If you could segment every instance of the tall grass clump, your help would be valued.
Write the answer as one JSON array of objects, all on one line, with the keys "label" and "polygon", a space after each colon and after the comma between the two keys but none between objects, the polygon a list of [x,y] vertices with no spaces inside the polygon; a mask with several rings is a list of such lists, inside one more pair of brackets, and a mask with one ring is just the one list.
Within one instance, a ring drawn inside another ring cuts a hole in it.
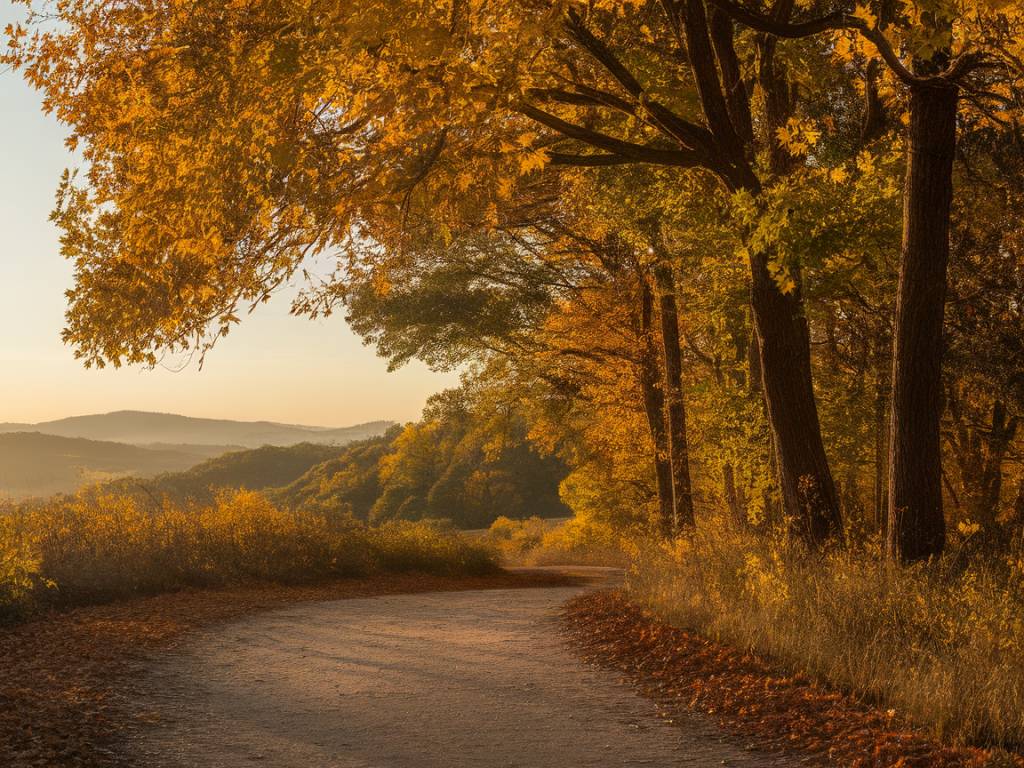
[{"label": "tall grass clump", "polygon": [[936,735],[967,743],[1018,748],[1024,743],[1024,554],[1018,546],[1013,554],[967,560],[959,549],[938,563],[899,568],[886,564],[874,545],[814,555],[780,535],[766,537],[714,518],[672,548],[651,544],[640,549],[627,583],[632,597],[672,623],[732,645],[753,650],[784,665],[865,697],[934,730]]},{"label": "tall grass clump", "polygon": [[533,517],[523,520],[514,520],[503,516],[496,519],[487,531],[486,540],[500,552],[504,560],[510,564],[533,566],[558,565],[590,565],[624,567],[629,561],[630,535],[614,529],[607,524],[579,517],[572,518],[567,521],[554,521]]},{"label": "tall grass clump", "polygon": [[147,505],[130,496],[111,496],[62,498],[27,508],[11,508],[0,514],[0,616],[12,617],[46,605],[77,605],[178,589],[258,581],[292,584],[383,572],[416,571],[447,575],[483,573],[496,567],[489,548],[427,523],[402,523],[373,528],[342,514],[297,512],[277,507],[259,492],[238,491],[220,494],[211,505],[178,506],[169,502]]}]

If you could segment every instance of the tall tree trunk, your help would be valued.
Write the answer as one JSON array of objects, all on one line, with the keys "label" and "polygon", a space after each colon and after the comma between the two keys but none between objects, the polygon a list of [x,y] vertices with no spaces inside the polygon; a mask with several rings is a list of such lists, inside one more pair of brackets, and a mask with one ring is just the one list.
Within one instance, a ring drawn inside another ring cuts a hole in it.
[{"label": "tall tree trunk", "polygon": [[682,368],[679,323],[674,280],[671,267],[663,263],[653,268],[659,295],[659,310],[666,386],[665,390],[668,407],[669,443],[672,472],[676,529],[686,526],[693,526],[695,521],[689,463],[685,403],[682,384]]},{"label": "tall tree trunk", "polygon": [[903,245],[898,287],[894,337],[889,466],[889,503],[887,549],[890,558],[904,563],[938,556],[944,549],[946,529],[942,506],[940,428],[942,405],[941,370],[943,320],[949,250],[950,209],[952,198],[958,92],[955,86],[915,86],[910,89],[909,157],[904,198]]},{"label": "tall tree trunk", "polygon": [[725,502],[731,516],[736,523],[742,526],[746,526],[748,522],[744,502],[736,485],[734,468],[731,462],[726,462],[722,468],[723,491]]},{"label": "tall tree trunk", "polygon": [[844,519],[851,520],[864,517],[861,510],[861,501],[858,493],[855,470],[852,466],[846,471],[845,478],[841,483],[841,487],[839,495],[842,512]]},{"label": "tall tree trunk", "polygon": [[1005,405],[997,399],[994,403],[986,450],[986,458],[982,475],[982,493],[980,499],[979,519],[985,520],[996,530],[1003,479],[1003,465],[1009,446],[1017,431],[1017,418],[1008,415]]},{"label": "tall tree trunk", "polygon": [[881,533],[886,530],[886,494],[885,477],[886,455],[886,405],[887,397],[880,382],[876,384],[876,395],[874,407],[875,452],[874,461],[873,514],[875,531]]},{"label": "tall tree trunk", "polygon": [[884,537],[886,530],[887,504],[887,485],[886,481],[888,430],[887,410],[890,397],[891,353],[886,334],[879,331],[875,335],[874,362],[875,381],[874,386],[874,435],[875,439],[874,452],[874,483],[873,494],[874,530]]},{"label": "tall tree trunk", "polygon": [[1000,538],[998,516],[1002,487],[1003,465],[1009,446],[1017,431],[1018,419],[1009,415],[1003,402],[997,399],[993,402],[990,420],[984,428],[971,423],[969,415],[963,413],[957,396],[951,392],[949,399],[949,410],[952,427],[948,435],[948,441],[959,470],[963,501],[967,517],[982,526],[983,536],[994,541]]},{"label": "tall tree trunk", "polygon": [[[834,483],[826,459],[812,383],[808,326],[803,311],[798,272],[793,275],[798,287],[789,293],[783,293],[768,270],[768,253],[752,253],[750,260],[752,305],[758,337],[764,392],[777,455],[778,473],[784,511],[796,531],[810,546],[818,546],[831,537],[842,538],[841,517]],[[749,159],[754,155],[730,116],[730,111],[743,108],[741,101],[727,102],[710,36],[705,0],[683,0],[678,4],[668,4],[670,17],[682,25],[686,50],[707,126],[715,141],[716,147],[730,167],[724,173],[732,190],[744,189],[757,198],[763,187]],[[758,76],[766,95],[768,135],[785,122],[785,116],[792,114],[794,93],[782,69],[774,62],[774,40],[762,45]],[[784,158],[775,146],[772,159],[774,174],[784,173],[796,160]],[[777,20],[786,21],[794,6],[793,0],[780,0],[772,11]],[[719,40],[720,52],[726,40]]]},{"label": "tall tree trunk", "polygon": [[809,329],[803,313],[799,286],[788,294],[782,292],[769,271],[767,255],[751,255],[752,285],[752,304],[756,324],[764,394],[776,452],[777,472],[784,513],[796,533],[812,546],[819,546],[831,538],[842,539],[842,522],[836,490],[825,453],[812,383]]},{"label": "tall tree trunk", "polygon": [[661,373],[652,333],[653,309],[653,295],[647,280],[640,279],[640,327],[641,341],[638,359],[638,371],[643,397],[645,411],[654,449],[654,460],[659,506],[659,528],[663,535],[672,536],[675,530],[675,517],[672,467],[669,456],[669,438],[665,423],[665,399],[661,384]]},{"label": "tall tree trunk", "polygon": [[775,493],[778,481],[777,451],[775,433],[771,426],[767,402],[764,391],[760,351],[756,322],[750,334],[747,356],[749,372],[749,389],[751,394],[757,396],[760,400],[765,420],[769,427],[768,454],[768,476],[775,479],[775,485],[763,489],[762,501],[765,520],[772,524],[781,522],[783,514],[780,504],[779,494]]}]

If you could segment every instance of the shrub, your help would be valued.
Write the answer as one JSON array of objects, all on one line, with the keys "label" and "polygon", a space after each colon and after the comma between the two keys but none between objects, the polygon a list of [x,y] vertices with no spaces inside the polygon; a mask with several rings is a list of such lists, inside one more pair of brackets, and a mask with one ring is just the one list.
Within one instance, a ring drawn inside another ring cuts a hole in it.
[{"label": "shrub", "polygon": [[507,561],[523,565],[584,565],[625,566],[629,560],[626,551],[628,539],[608,525],[583,518],[573,518],[567,521],[554,521],[533,517],[523,520],[512,520],[502,516],[496,520],[488,531],[487,538],[498,550]]},{"label": "shrub", "polygon": [[721,519],[704,520],[694,535],[669,548],[651,543],[640,548],[627,582],[632,597],[671,622],[740,648],[747,648],[843,689],[856,692],[935,730],[936,734],[971,743],[1007,746],[1024,743],[1024,555],[967,565],[957,551],[939,563],[902,568],[886,565],[875,546],[811,556],[800,546],[780,536],[763,538]]},{"label": "shrub", "polygon": [[394,521],[369,530],[374,547],[379,554],[381,568],[390,571],[419,571],[444,574],[482,574],[494,571],[497,567],[493,549],[482,542],[474,542],[459,533],[452,526],[430,521]]},{"label": "shrub", "polygon": [[374,529],[343,514],[296,512],[277,507],[259,492],[239,491],[221,493],[212,504],[180,507],[168,502],[147,507],[131,496],[66,497],[29,508],[9,510],[0,516],[0,613],[10,618],[42,605],[77,605],[192,586],[203,587],[251,581],[298,583],[384,571],[418,571],[448,574],[484,572],[495,567],[490,548],[428,524],[391,525]]}]

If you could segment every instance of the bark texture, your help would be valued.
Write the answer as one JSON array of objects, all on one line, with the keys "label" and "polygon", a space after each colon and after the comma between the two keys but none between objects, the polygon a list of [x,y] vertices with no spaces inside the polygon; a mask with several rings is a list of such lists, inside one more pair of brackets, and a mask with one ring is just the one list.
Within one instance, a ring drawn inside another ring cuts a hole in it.
[{"label": "bark texture", "polygon": [[654,271],[659,297],[659,310],[665,374],[670,456],[672,473],[674,505],[674,530],[694,525],[695,520],[690,472],[685,403],[682,382],[682,369],[679,321],[674,279],[671,268],[665,264],[659,264]]},{"label": "bark texture", "polygon": [[669,437],[665,422],[665,399],[661,384],[661,373],[653,337],[653,293],[647,280],[640,280],[640,329],[641,342],[638,359],[638,372],[643,398],[645,412],[654,450],[654,459],[659,507],[659,529],[664,536],[673,535],[676,527],[675,518],[672,466],[669,457]]},{"label": "bark texture", "polygon": [[1017,433],[1018,419],[1009,414],[1004,403],[998,399],[993,402],[989,422],[983,425],[973,423],[969,415],[963,412],[960,401],[954,393],[949,395],[949,411],[951,426],[947,434],[947,439],[958,468],[963,496],[962,504],[969,519],[982,525],[983,537],[995,539],[1000,537],[998,517],[1002,491],[1003,465],[1011,443]]},{"label": "bark texture", "polygon": [[812,382],[809,329],[803,313],[799,288],[788,294],[783,293],[769,272],[767,256],[759,254],[751,256],[752,284],[752,304],[756,324],[764,394],[776,452],[778,481],[785,514],[795,531],[812,546],[818,546],[831,538],[842,539],[842,525],[837,494],[825,452]]},{"label": "bark texture", "polygon": [[[803,311],[798,272],[794,276],[798,287],[790,293],[783,293],[768,270],[768,253],[753,253],[750,257],[752,306],[758,338],[763,389],[776,452],[779,482],[785,514],[798,534],[812,547],[842,536],[841,516],[836,491],[825,454],[812,383],[808,326]],[[750,160],[755,155],[747,125],[753,125],[743,93],[736,88],[732,44],[726,39],[730,28],[721,18],[710,25],[704,0],[683,0],[665,5],[671,22],[680,30],[680,47],[686,51],[712,145],[705,167],[717,174],[731,190],[745,190],[758,198],[764,184]],[[765,94],[767,116],[763,130],[771,156],[771,176],[783,175],[797,162],[774,141],[775,131],[792,114],[796,95],[783,66],[775,60],[775,40],[767,35],[759,45],[758,80]],[[780,24],[787,21],[794,8],[793,0],[778,0],[773,9],[773,16]]]},{"label": "bark texture", "polygon": [[950,208],[952,199],[958,92],[954,85],[912,86],[910,93],[909,153],[904,200],[903,241],[895,320],[890,433],[887,550],[891,559],[909,563],[939,555],[944,549],[946,530],[942,504],[940,421],[942,410],[941,370],[943,323],[949,243]]}]

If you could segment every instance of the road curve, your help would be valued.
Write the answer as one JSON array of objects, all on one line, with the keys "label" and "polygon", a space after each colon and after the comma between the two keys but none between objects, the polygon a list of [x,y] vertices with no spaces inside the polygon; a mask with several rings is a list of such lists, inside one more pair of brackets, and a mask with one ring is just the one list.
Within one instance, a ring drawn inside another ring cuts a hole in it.
[{"label": "road curve", "polygon": [[419,594],[300,604],[227,624],[195,636],[186,646],[151,662],[132,706],[149,722],[128,741],[126,757],[135,765],[174,768],[608,768],[615,766],[745,768],[796,765],[786,759],[750,752],[723,739],[711,724],[697,719],[671,723],[660,717],[653,703],[637,695],[612,673],[585,665],[571,654],[558,632],[558,608],[580,588],[562,587]]}]

